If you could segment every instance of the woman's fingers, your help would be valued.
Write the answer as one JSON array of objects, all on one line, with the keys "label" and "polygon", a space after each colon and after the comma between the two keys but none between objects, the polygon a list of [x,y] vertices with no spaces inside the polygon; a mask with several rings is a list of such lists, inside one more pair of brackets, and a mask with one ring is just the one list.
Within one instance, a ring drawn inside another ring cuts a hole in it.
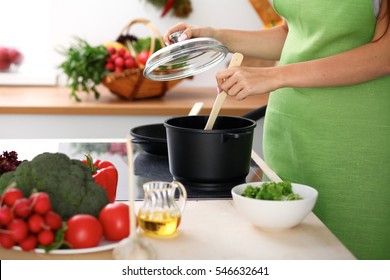
[{"label": "woman's fingers", "polygon": [[169,38],[170,35],[176,32],[182,32],[181,36],[179,37],[179,41],[183,41],[192,37],[192,33],[191,28],[190,26],[184,23],[179,23],[169,29],[168,30],[165,34],[163,39],[166,45],[170,45],[172,43]]},{"label": "woman's fingers", "polygon": [[224,91],[231,96],[235,96],[237,100],[242,100],[251,95],[267,93],[271,91],[276,89],[277,87],[273,86],[275,78],[271,75],[267,74],[268,68],[235,67],[221,71],[216,74],[217,85],[219,89]]},{"label": "woman's fingers", "polygon": [[233,96],[238,94],[242,89],[242,85],[239,84],[239,76],[238,72],[235,71],[235,68],[231,68],[217,73],[216,77],[217,81],[218,88],[224,91],[229,95]]}]

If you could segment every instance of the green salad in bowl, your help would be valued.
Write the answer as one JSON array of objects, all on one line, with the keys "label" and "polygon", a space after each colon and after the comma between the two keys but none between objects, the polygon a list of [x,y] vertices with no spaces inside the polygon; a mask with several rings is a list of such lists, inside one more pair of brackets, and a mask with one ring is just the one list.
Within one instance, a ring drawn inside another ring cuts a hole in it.
[{"label": "green salad in bowl", "polygon": [[285,230],[296,226],[302,222],[312,210],[316,202],[319,193],[312,187],[300,184],[287,182],[253,182],[251,183],[245,183],[234,187],[231,192],[235,208],[242,217],[257,227],[266,230]]},{"label": "green salad in bowl", "polygon": [[293,192],[292,188],[292,184],[289,182],[265,182],[260,186],[255,186],[251,184],[247,185],[245,189],[241,195],[245,197],[257,199],[270,200],[297,200],[302,199],[298,194]]}]

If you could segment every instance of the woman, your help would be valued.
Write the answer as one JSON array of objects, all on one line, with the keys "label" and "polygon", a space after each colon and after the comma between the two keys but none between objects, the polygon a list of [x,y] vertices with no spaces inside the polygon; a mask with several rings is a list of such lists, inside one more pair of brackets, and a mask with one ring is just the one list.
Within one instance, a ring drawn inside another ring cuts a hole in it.
[{"label": "woman", "polygon": [[278,66],[265,68],[236,67],[219,72],[216,77],[219,88],[240,100],[250,95],[271,92],[264,125],[264,155],[267,162],[284,180],[311,185],[319,191],[319,198],[314,212],[358,259],[390,259],[390,63],[390,0],[382,0],[379,7],[377,0],[288,0],[273,0],[274,9],[285,19],[284,24],[267,30],[253,31],[242,31],[190,26],[185,24],[178,24],[167,32],[165,39],[174,31],[185,30],[180,39],[195,37],[213,37],[229,48],[229,52],[240,52],[246,56],[279,61]]}]

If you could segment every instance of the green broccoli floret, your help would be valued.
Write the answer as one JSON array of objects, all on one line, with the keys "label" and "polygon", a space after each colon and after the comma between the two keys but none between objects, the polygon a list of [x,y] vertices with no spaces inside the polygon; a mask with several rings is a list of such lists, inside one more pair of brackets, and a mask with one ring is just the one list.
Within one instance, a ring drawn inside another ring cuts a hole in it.
[{"label": "green broccoli floret", "polygon": [[10,172],[3,174],[0,178],[0,191],[3,192],[10,183],[15,182],[17,187],[23,192],[27,198],[30,194],[36,191],[47,192],[50,198],[53,209],[56,212],[65,220],[69,219],[73,215],[82,213],[86,214],[90,214],[97,217],[100,211],[109,201],[105,190],[100,186],[95,183],[90,170],[86,165],[79,160],[71,159],[66,155],[61,153],[42,153],[30,161],[26,161],[19,165],[15,171]]}]

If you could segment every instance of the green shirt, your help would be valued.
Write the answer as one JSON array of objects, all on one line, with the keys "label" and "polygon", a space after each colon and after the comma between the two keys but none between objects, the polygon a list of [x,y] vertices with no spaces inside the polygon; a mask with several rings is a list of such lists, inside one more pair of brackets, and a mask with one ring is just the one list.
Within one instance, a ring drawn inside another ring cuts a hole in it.
[{"label": "green shirt", "polygon": [[[267,110],[264,127],[264,157],[269,164],[283,179],[312,186],[319,190],[319,196],[314,212],[358,259],[390,259],[390,77],[383,77],[375,80],[350,86],[315,88],[283,88],[271,93]],[[273,0],[275,10],[288,21],[289,31],[282,53],[280,64],[287,64],[327,57],[369,43],[374,35],[376,22],[372,0]]]}]

